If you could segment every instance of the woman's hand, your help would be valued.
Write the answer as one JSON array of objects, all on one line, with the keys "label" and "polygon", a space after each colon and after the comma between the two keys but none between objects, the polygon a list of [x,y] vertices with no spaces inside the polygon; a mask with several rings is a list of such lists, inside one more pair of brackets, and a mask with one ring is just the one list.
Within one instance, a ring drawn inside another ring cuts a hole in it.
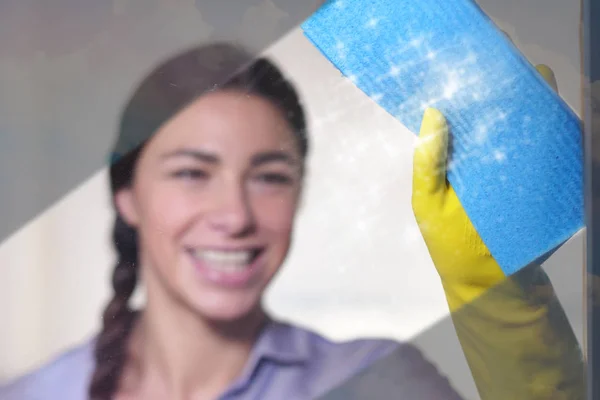
[{"label": "woman's hand", "polygon": [[[429,109],[425,111],[414,157],[413,188],[412,204],[416,219],[432,259],[440,276],[458,336],[482,399],[541,399],[583,399],[585,391],[583,380],[584,372],[581,351],[573,332],[555,295],[551,284],[540,266],[532,265],[507,278],[475,229],[446,177],[446,167],[449,131],[445,118],[438,110]],[[556,91],[553,72],[545,65],[536,68]]]},{"label": "woman's hand", "polygon": [[445,118],[438,110],[429,108],[425,111],[418,141],[414,155],[412,205],[417,222],[435,266],[442,279],[451,313],[477,298],[487,290],[503,281],[505,276],[474,228],[452,187],[447,181],[446,176],[447,153],[449,132]]}]

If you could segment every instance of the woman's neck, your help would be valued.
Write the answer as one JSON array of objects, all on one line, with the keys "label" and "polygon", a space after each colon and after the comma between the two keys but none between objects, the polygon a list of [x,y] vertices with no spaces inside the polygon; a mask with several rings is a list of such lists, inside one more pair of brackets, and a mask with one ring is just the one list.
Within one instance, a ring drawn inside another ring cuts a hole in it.
[{"label": "woman's neck", "polygon": [[146,309],[142,313],[132,335],[132,377],[136,387],[155,396],[160,393],[169,399],[214,398],[225,390],[240,374],[247,362],[253,345],[267,319],[262,309],[258,309],[243,319],[234,323],[221,324],[206,322],[196,314],[182,306],[165,308],[159,303],[148,302]]}]

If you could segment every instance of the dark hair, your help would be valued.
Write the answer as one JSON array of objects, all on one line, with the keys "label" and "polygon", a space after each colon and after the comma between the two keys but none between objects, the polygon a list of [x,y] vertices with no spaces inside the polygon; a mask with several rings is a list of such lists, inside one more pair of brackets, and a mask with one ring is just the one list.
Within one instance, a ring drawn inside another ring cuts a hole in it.
[{"label": "dark hair", "polygon": [[[305,158],[308,151],[308,144],[304,111],[295,88],[272,62],[264,58],[255,59],[239,47],[222,43],[217,43],[192,49],[167,61],[151,72],[143,81],[130,99],[121,116],[118,139],[114,149],[118,156],[109,169],[112,195],[131,185],[137,160],[145,142],[168,120],[201,95],[214,90],[231,89],[242,91],[265,98],[277,106],[293,129],[301,155]],[[124,221],[117,211],[112,237],[118,258],[112,277],[113,296],[104,310],[102,332],[97,336],[94,354],[96,365],[89,387],[89,395],[92,400],[110,400],[118,389],[121,375],[127,356],[127,342],[137,313],[129,306],[129,301],[136,288],[138,273],[138,247],[136,231]]]}]

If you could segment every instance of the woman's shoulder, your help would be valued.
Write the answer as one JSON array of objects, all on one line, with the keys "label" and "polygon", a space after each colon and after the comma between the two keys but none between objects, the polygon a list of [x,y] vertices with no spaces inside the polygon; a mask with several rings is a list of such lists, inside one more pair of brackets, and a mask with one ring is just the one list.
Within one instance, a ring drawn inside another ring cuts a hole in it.
[{"label": "woman's shoulder", "polygon": [[435,366],[429,362],[420,350],[411,343],[382,338],[362,338],[346,340],[332,340],[309,329],[297,326],[279,323],[272,332],[270,342],[279,341],[276,347],[280,357],[285,356],[285,361],[299,361],[302,368],[291,369],[287,372],[281,370],[281,374],[293,374],[308,387],[313,397],[318,397],[346,382],[345,386],[353,390],[343,389],[332,398],[339,399],[364,398],[351,395],[353,391],[366,395],[370,392],[392,396],[395,391],[406,392],[408,398],[426,398],[455,399],[459,398],[447,379],[441,375]]},{"label": "woman's shoulder", "polygon": [[301,327],[294,327],[297,336],[303,336],[307,343],[311,357],[315,362],[322,363],[330,362],[337,364],[341,362],[345,362],[350,365],[364,366],[391,353],[403,344],[393,339],[374,337],[363,337],[348,339],[333,339],[322,335],[312,330]]},{"label": "woman's shoulder", "polygon": [[339,340],[333,339],[308,328],[282,322],[274,322],[268,329],[255,348],[256,355],[277,361],[279,365],[300,365],[302,368],[281,369],[282,374],[293,374],[297,379],[306,380],[307,384],[317,388],[329,386],[333,383],[345,380],[355,375],[365,368],[393,353],[404,344],[395,340],[380,338],[362,338]]},{"label": "woman's shoulder", "polygon": [[0,386],[0,400],[52,400],[56,399],[67,400],[80,400],[85,393],[90,374],[93,367],[93,340],[90,340],[69,349],[48,361],[40,367],[5,384]]},{"label": "woman's shoulder", "polygon": [[363,338],[336,340],[323,335],[309,328],[279,321],[274,321],[258,344],[259,348],[263,347],[272,354],[285,358],[297,358],[310,363],[322,363],[331,362],[336,364],[344,360],[348,362],[354,359],[354,363],[365,364],[389,354],[403,344],[393,339],[361,337]]}]

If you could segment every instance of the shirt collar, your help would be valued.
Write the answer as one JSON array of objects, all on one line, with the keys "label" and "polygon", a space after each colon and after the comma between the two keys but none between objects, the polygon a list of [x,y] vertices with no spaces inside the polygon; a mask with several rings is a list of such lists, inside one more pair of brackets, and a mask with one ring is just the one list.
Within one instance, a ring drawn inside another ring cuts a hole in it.
[{"label": "shirt collar", "polygon": [[[253,347],[248,360],[239,379],[230,390],[236,391],[242,390],[252,383],[252,378],[262,362],[270,362],[282,366],[295,366],[302,365],[309,361],[311,357],[311,333],[303,329],[268,317]],[[97,339],[95,336],[88,345],[90,360],[93,356],[92,351]]]},{"label": "shirt collar", "polygon": [[258,339],[253,348],[251,355],[251,359],[267,359],[274,362],[289,364],[305,363],[310,357],[310,340],[308,332],[296,327],[283,322],[268,319],[260,334]]},{"label": "shirt collar", "polygon": [[265,362],[270,362],[282,367],[304,365],[311,357],[310,336],[309,332],[294,326],[278,321],[269,318],[262,329],[256,342],[254,345],[247,363],[239,379],[230,390],[237,391],[242,390],[252,383],[252,379],[261,364]]}]

